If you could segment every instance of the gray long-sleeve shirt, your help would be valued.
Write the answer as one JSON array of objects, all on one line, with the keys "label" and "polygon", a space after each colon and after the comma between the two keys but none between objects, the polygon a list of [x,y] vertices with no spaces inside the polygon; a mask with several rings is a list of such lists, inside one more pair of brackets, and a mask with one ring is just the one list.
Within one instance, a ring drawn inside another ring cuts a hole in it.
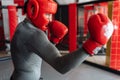
[{"label": "gray long-sleeve shirt", "polygon": [[[22,72],[31,73],[33,71],[38,71],[35,68],[36,66],[40,68],[41,64],[41,59],[43,59],[44,60],[59,72],[63,74],[67,72],[73,68],[81,64],[89,55],[82,48],[78,49],[75,51],[71,53],[64,56],[62,56],[57,48],[48,40],[47,36],[44,31],[41,30],[35,27],[26,19],[18,25],[12,40],[11,43],[11,50],[12,58],[14,65],[15,69],[13,74],[14,76],[18,73],[21,72],[20,75],[22,75]],[[17,77],[16,80],[18,80]],[[18,74],[17,76],[19,76]],[[37,80],[36,78],[35,80]]]}]

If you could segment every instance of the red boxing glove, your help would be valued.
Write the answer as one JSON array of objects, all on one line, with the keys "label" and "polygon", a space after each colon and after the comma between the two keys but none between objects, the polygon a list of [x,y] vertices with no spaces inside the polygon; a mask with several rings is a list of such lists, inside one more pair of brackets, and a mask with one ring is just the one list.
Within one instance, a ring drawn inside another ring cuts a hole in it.
[{"label": "red boxing glove", "polygon": [[98,52],[101,48],[104,44],[105,45],[111,36],[113,32],[114,28],[112,23],[108,17],[103,14],[99,13],[94,15],[93,15],[89,18],[88,23],[88,29],[90,34],[90,38],[83,44],[83,48],[91,55],[98,53]]},{"label": "red boxing glove", "polygon": [[51,36],[50,37],[50,41],[54,43],[54,44],[58,44],[61,39],[65,36],[68,31],[68,28],[62,23],[58,21],[55,20],[51,22],[48,24],[48,27],[50,31]]}]

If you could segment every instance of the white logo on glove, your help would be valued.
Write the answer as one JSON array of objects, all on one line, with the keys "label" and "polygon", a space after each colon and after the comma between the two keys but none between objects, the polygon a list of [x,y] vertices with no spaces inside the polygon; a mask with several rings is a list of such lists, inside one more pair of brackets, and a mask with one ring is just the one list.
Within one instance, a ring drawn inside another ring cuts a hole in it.
[{"label": "white logo on glove", "polygon": [[105,31],[104,35],[105,35],[108,40],[111,36],[113,32],[114,28],[112,22],[110,22],[105,25],[103,27]]},{"label": "white logo on glove", "polygon": [[95,54],[99,53],[97,52],[101,50],[101,47],[96,47],[93,51],[94,55]]}]

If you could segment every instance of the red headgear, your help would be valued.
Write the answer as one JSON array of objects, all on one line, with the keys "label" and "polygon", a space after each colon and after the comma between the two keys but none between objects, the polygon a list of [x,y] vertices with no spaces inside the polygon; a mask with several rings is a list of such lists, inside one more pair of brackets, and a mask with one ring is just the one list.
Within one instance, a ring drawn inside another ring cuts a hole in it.
[{"label": "red headgear", "polygon": [[27,15],[28,17],[36,27],[44,31],[47,29],[46,25],[47,25],[49,21],[45,16],[46,12],[48,14],[55,14],[57,9],[57,4],[52,0],[29,0],[28,4],[27,5]]}]

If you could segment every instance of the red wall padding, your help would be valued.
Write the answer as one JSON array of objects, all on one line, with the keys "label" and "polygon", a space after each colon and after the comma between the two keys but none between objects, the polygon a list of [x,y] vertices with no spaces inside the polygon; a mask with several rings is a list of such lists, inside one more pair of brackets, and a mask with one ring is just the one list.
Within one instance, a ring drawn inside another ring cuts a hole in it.
[{"label": "red wall padding", "polygon": [[76,50],[77,46],[77,5],[75,4],[70,4],[69,7],[69,51],[71,52],[75,50]]},{"label": "red wall padding", "polygon": [[14,34],[16,27],[18,23],[17,13],[16,8],[16,6],[10,5],[8,7],[8,15],[9,17],[8,16],[9,20],[10,33],[10,40],[11,40]]}]

